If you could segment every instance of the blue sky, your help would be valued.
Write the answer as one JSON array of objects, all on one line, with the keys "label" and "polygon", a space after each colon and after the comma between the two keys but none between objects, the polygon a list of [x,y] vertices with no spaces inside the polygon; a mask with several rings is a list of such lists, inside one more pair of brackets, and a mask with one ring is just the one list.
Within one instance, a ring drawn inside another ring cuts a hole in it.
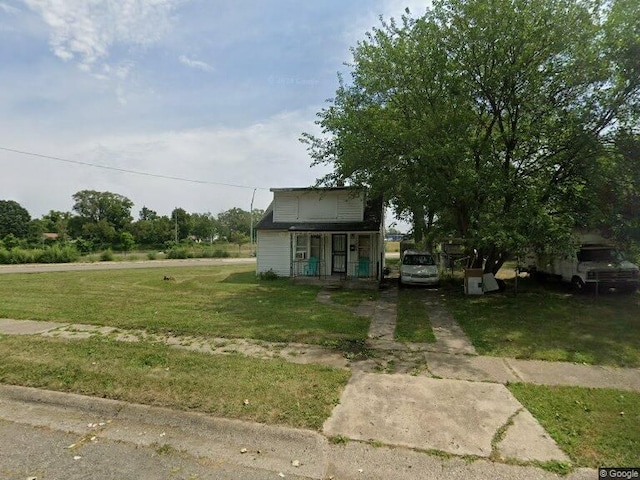
[{"label": "blue sky", "polygon": [[[124,173],[24,155],[0,149],[0,198],[18,201],[36,218],[52,209],[70,211],[74,192],[85,189],[118,192],[134,201],[134,218],[143,205],[166,215],[177,205],[191,212],[218,213],[233,207],[249,209],[253,188],[257,187],[254,208],[266,208],[271,198],[270,187],[309,186],[328,169],[312,168],[304,145],[298,140],[302,131],[316,132],[316,114],[336,92],[338,71],[347,71],[342,63],[350,60],[349,49],[378,23],[378,16],[399,17],[408,5],[415,14],[424,12],[426,1],[406,0],[326,0],[315,2],[287,0],[0,0],[0,147],[118,168],[205,181],[208,185]],[[213,183],[245,186],[249,188],[230,187]]]}]

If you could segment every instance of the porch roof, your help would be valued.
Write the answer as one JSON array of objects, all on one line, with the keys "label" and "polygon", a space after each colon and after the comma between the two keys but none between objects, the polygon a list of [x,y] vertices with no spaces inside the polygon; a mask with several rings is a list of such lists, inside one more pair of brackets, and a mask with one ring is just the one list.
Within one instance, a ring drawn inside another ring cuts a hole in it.
[{"label": "porch roof", "polygon": [[264,216],[256,226],[255,230],[278,230],[316,232],[328,232],[332,231],[347,232],[379,232],[383,216],[383,201],[382,197],[377,197],[366,201],[363,218],[363,222],[285,222],[273,222],[273,209],[271,208],[266,212]]}]

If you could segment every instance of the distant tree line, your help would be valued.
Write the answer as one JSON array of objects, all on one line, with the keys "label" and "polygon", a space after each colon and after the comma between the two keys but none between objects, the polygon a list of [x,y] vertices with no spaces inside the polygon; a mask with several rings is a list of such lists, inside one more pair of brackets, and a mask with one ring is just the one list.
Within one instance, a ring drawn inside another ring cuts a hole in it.
[{"label": "distant tree line", "polygon": [[[15,251],[32,249],[40,251],[33,260],[53,261],[49,252],[53,249],[58,254],[64,250],[70,257],[106,250],[129,251],[134,248],[147,249],[169,249],[185,243],[197,243],[212,244],[216,242],[234,243],[240,246],[250,242],[251,222],[257,223],[264,212],[258,209],[251,212],[236,208],[221,212],[216,216],[209,212],[201,213],[189,213],[182,208],[175,208],[169,216],[161,215],[144,205],[135,221],[131,213],[133,202],[128,198],[118,193],[83,190],[73,194],[74,205],[71,212],[51,211],[40,218],[32,218],[28,211],[15,200],[0,200],[0,263],[22,263],[29,260],[15,255]],[[38,258],[46,252],[49,257]],[[8,255],[13,250],[14,256]]]}]

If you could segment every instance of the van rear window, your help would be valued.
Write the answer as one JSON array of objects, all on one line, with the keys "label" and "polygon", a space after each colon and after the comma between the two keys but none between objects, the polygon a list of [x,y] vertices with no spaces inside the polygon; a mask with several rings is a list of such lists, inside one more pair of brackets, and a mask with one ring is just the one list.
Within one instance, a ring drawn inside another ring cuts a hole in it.
[{"label": "van rear window", "polygon": [[405,255],[403,259],[403,265],[407,265],[428,266],[435,265],[435,261],[431,255],[421,254],[423,255]]}]

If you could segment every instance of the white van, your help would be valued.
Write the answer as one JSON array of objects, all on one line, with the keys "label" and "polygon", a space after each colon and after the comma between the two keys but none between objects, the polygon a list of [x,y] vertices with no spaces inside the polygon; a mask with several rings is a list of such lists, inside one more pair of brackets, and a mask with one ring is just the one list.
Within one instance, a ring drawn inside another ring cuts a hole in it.
[{"label": "white van", "polygon": [[557,255],[549,254],[531,255],[529,259],[528,272],[540,279],[551,277],[571,284],[575,291],[594,290],[604,291],[612,289],[622,292],[631,293],[635,292],[640,284],[640,267],[626,260],[618,250],[615,245],[597,234],[582,234],[580,238],[580,247],[571,255]]},{"label": "white van", "polygon": [[429,252],[422,251],[406,250],[402,255],[400,265],[400,285],[429,285],[434,286],[439,284],[439,270],[434,256]]}]

